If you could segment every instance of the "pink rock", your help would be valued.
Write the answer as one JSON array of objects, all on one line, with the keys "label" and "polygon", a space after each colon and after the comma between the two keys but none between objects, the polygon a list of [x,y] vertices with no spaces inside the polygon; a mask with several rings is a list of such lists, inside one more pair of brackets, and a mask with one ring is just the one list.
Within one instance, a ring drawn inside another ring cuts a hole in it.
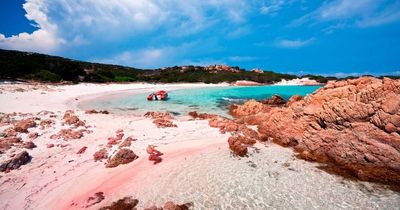
[{"label": "pink rock", "polygon": [[108,153],[106,149],[104,148],[102,149],[101,149],[98,151],[94,153],[93,157],[95,161],[101,160],[103,159],[107,159],[108,157]]},{"label": "pink rock", "polygon": [[107,162],[106,166],[107,168],[111,168],[116,167],[122,164],[126,164],[131,162],[138,158],[138,157],[132,150],[124,148],[122,148]]},{"label": "pink rock", "polygon": [[85,153],[85,152],[87,148],[86,146],[82,147],[77,153],[77,154],[81,154]]}]

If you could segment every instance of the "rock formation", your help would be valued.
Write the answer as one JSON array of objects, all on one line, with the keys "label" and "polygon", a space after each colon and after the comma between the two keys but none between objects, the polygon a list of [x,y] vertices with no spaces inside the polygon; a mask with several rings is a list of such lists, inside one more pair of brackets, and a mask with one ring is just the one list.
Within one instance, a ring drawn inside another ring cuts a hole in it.
[{"label": "rock formation", "polygon": [[102,149],[101,149],[94,153],[93,156],[94,160],[97,161],[104,159],[107,159],[108,157],[108,153],[106,149],[104,148]]},{"label": "rock formation", "polygon": [[92,109],[91,110],[87,110],[86,109],[85,114],[109,114],[109,111],[105,110],[101,110],[99,111]]},{"label": "rock formation", "polygon": [[131,162],[138,158],[138,157],[132,150],[124,148],[122,148],[108,161],[106,166],[107,168],[111,168],[116,167],[122,164],[126,164]]},{"label": "rock formation", "polygon": [[81,121],[75,113],[71,110],[67,110],[65,113],[63,118],[66,124],[68,125],[72,125],[76,127],[83,126],[85,125],[85,122]]},{"label": "rock formation", "polygon": [[162,153],[156,149],[155,148],[154,146],[150,145],[149,144],[146,150],[146,151],[149,155],[148,160],[149,158],[149,160],[154,162],[154,164],[157,164],[161,162],[162,160],[163,159],[159,156],[161,156],[164,154]]},{"label": "rock formation", "polygon": [[0,172],[6,172],[11,170],[18,169],[20,166],[25,164],[29,162],[31,159],[30,155],[25,151],[22,152],[16,155],[12,158],[0,164]]},{"label": "rock formation", "polygon": [[250,101],[242,105],[232,107],[231,113],[246,124],[257,125],[259,133],[279,144],[292,147],[296,150],[301,158],[335,165],[336,172],[344,172],[352,174],[360,179],[400,185],[400,80],[393,80],[388,78],[380,79],[369,77],[363,77],[352,80],[331,82],[322,88],[302,99],[298,96],[292,97],[284,107],[274,107],[254,101]]},{"label": "rock formation", "polygon": [[177,127],[178,126],[171,121],[174,118],[169,114],[171,113],[153,112],[148,112],[143,116],[145,117],[153,119],[153,123],[157,126],[157,128]]},{"label": "rock formation", "polygon": [[136,207],[139,202],[137,199],[134,199],[130,197],[125,197],[117,201],[112,203],[111,205],[100,208],[99,210],[134,210],[138,209]]},{"label": "rock formation", "polygon": [[15,122],[14,129],[17,132],[24,133],[28,133],[28,128],[32,128],[37,126],[37,125],[34,118],[30,118],[22,120],[21,120],[16,123]]}]

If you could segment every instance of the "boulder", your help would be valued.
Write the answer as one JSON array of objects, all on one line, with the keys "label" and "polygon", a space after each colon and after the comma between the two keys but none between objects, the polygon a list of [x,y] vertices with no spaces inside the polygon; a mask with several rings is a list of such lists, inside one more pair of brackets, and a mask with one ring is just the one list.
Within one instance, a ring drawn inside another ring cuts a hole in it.
[{"label": "boulder", "polygon": [[0,164],[0,172],[3,172],[12,170],[17,169],[22,165],[27,164],[31,159],[31,158],[28,152],[24,151],[16,155],[12,158]]},{"label": "boulder", "polygon": [[22,148],[28,149],[32,149],[36,147],[36,145],[31,141],[27,141],[29,142],[25,142],[22,144]]},{"label": "boulder", "polygon": [[271,98],[262,100],[263,101],[259,101],[262,103],[270,106],[282,106],[286,104],[286,100],[281,97],[282,96],[277,95],[273,95]]},{"label": "boulder", "polygon": [[99,111],[92,109],[91,110],[87,110],[86,109],[85,114],[109,114],[109,111],[105,110],[101,110]]},{"label": "boulder", "polygon": [[28,128],[31,128],[36,127],[37,124],[36,123],[34,118],[30,118],[22,120],[21,120],[16,123],[15,122],[14,129],[17,132],[24,133],[28,133]]},{"label": "boulder", "polygon": [[93,157],[95,161],[98,161],[103,159],[107,159],[108,157],[108,153],[106,149],[104,148],[102,149],[101,149],[93,154]]},{"label": "boulder", "polygon": [[121,199],[112,203],[111,205],[103,207],[102,207],[98,210],[134,210],[138,209],[136,207],[139,202],[137,199],[134,199],[130,197],[125,197]]},{"label": "boulder", "polygon": [[56,123],[55,122],[55,121],[51,119],[43,119],[45,120],[41,120],[40,123],[40,129],[44,130],[45,129],[49,128]]},{"label": "boulder", "polygon": [[0,153],[2,153],[6,151],[16,144],[20,144],[22,141],[23,140],[19,137],[7,137],[3,138],[0,138]]},{"label": "boulder", "polygon": [[61,138],[65,140],[75,139],[79,139],[83,137],[83,130],[77,130],[77,131],[70,129],[63,129],[59,131],[58,134],[53,135],[49,138],[54,139],[56,139]]},{"label": "boulder", "polygon": [[187,114],[192,117],[194,119],[196,119],[198,117],[198,113],[196,111],[192,111]]},{"label": "boulder", "polygon": [[189,206],[188,204],[184,204],[180,205],[173,203],[175,202],[169,201],[165,203],[163,209],[164,210],[189,210]]},{"label": "boulder", "polygon": [[126,164],[131,162],[138,158],[138,157],[132,150],[124,148],[122,148],[110,159],[106,165],[107,168],[112,168],[122,164]]},{"label": "boulder", "polygon": [[154,146],[150,145],[149,144],[146,150],[146,151],[149,155],[148,159],[151,161],[153,161],[154,164],[157,164],[161,162],[162,160],[163,159],[159,156],[161,156],[164,154],[162,153],[156,149],[155,148]]},{"label": "boulder", "polygon": [[81,121],[75,113],[71,110],[67,110],[64,115],[63,119],[67,125],[72,125],[76,127],[83,126],[85,125],[85,122]]},{"label": "boulder", "polygon": [[246,146],[240,142],[237,138],[233,137],[230,137],[228,140],[229,147],[232,151],[235,154],[239,156],[244,157],[247,153],[247,146]]}]

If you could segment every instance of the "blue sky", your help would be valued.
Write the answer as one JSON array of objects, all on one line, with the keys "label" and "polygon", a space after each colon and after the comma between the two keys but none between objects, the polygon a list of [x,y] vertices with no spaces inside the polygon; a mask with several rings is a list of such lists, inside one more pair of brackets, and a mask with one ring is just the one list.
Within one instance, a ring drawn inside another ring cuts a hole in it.
[{"label": "blue sky", "polygon": [[247,69],[258,68],[280,72],[303,74],[309,73],[342,76],[362,74],[389,75],[400,75],[400,0],[337,0],[325,1],[309,0],[192,0],[180,1],[174,0],[1,0],[0,5],[0,48],[39,52],[82,60],[117,64],[143,68],[157,68],[162,66],[225,64],[242,67]]}]

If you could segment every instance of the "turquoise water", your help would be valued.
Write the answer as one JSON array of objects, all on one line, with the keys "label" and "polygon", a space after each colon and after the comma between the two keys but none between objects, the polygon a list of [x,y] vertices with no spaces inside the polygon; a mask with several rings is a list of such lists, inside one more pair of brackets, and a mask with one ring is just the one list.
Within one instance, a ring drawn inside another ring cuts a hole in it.
[{"label": "turquoise water", "polygon": [[86,103],[82,107],[89,108],[111,110],[121,112],[134,111],[137,113],[143,113],[149,111],[167,111],[177,115],[185,115],[191,111],[204,112],[223,115],[227,115],[227,106],[233,103],[242,103],[249,99],[256,99],[258,100],[268,98],[275,94],[279,95],[288,100],[293,95],[298,94],[304,96],[313,92],[321,86],[256,86],[254,87],[214,87],[187,89],[169,91],[169,99],[166,101],[147,101],[146,96],[151,92],[145,92],[141,94],[125,95],[111,99],[100,98]]}]

